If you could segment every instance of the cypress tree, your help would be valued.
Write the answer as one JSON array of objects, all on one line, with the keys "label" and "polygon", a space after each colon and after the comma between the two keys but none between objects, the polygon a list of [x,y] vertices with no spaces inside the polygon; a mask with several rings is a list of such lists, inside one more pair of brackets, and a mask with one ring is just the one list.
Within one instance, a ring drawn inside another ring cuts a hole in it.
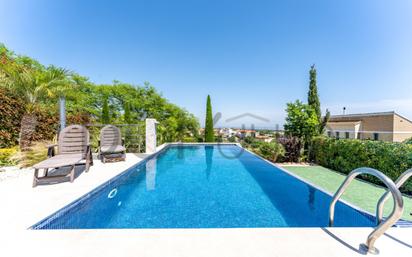
[{"label": "cypress tree", "polygon": [[212,109],[210,95],[208,95],[207,98],[206,111],[205,130],[205,142],[213,142],[215,141],[214,136],[213,124]]},{"label": "cypress tree", "polygon": [[320,102],[318,94],[316,77],[317,75],[315,65],[312,65],[309,73],[310,77],[310,82],[308,96],[308,105],[312,107],[316,113],[319,124],[323,123],[322,122],[321,111]]},{"label": "cypress tree", "polygon": [[109,124],[110,122],[109,105],[108,101],[108,97],[106,95],[103,99],[102,114],[101,120],[103,124]]},{"label": "cypress tree", "polygon": [[[124,134],[125,132],[125,145],[128,150],[133,149],[133,145],[134,143],[132,139],[132,131],[130,126],[126,126],[125,129]],[[123,106],[124,112],[124,122],[125,124],[129,124],[133,121],[131,121],[130,104],[129,102],[125,102]]]},{"label": "cypress tree", "polygon": [[127,124],[131,123],[130,108],[130,104],[127,102],[125,102],[123,107],[124,109],[124,122]]}]

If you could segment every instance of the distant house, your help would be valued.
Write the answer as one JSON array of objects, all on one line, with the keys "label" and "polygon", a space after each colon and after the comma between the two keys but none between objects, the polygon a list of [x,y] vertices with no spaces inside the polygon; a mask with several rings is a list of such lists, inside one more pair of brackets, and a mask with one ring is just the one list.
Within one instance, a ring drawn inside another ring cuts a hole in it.
[{"label": "distant house", "polygon": [[401,142],[412,137],[412,121],[394,112],[380,112],[378,113],[350,114],[344,115],[335,115],[331,116],[329,121],[326,126],[325,134],[330,137],[341,138],[363,139],[378,140],[394,142]]},{"label": "distant house", "polygon": [[229,128],[223,128],[219,129],[218,135],[222,136],[223,138],[227,138],[235,135],[236,133],[233,129]]},{"label": "distant house", "polygon": [[274,139],[275,138],[265,135],[258,135],[254,138],[258,141],[266,142],[269,143],[273,141]]},{"label": "distant house", "polygon": [[255,138],[257,134],[258,136],[259,134],[260,133],[254,130],[253,130],[242,129],[237,131],[237,136],[241,138],[250,137],[251,137]]}]

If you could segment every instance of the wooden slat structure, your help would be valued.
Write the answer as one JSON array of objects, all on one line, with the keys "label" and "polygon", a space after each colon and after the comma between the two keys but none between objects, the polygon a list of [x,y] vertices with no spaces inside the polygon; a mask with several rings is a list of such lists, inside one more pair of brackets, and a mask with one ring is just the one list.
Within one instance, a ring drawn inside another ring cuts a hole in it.
[{"label": "wooden slat structure", "polygon": [[[70,176],[70,182],[74,182],[75,170],[75,166],[85,161],[86,169],[86,173],[93,162],[91,148],[89,142],[90,138],[89,131],[84,126],[78,125],[71,125],[62,130],[59,135],[58,144],[49,146],[48,153],[49,158],[33,166],[35,170],[33,181],[33,187],[37,186],[38,182],[41,180],[45,180],[50,181],[58,178]],[[70,167],[70,173],[63,175],[48,176],[49,169],[56,169],[62,167],[66,167]],[[44,168],[44,176],[39,177],[39,170]],[[58,153],[56,156],[54,149],[57,145],[58,149]]]},{"label": "wooden slat structure", "polygon": [[102,162],[105,163],[107,159],[119,159],[125,161],[126,155],[125,156],[126,150],[122,143],[122,139],[120,129],[115,126],[111,125],[106,125],[108,126],[103,127],[100,133],[99,152],[99,156]]}]

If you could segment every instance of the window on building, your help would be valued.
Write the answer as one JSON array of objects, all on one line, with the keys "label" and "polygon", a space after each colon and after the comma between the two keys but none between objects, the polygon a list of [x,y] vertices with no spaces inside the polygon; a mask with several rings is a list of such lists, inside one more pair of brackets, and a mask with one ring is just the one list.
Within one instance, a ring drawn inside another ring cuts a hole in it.
[{"label": "window on building", "polygon": [[373,139],[375,140],[379,140],[379,133],[373,133]]},{"label": "window on building", "polygon": [[340,132],[338,130],[336,133],[336,138],[339,138],[340,136]]},{"label": "window on building", "polygon": [[361,139],[361,132],[358,132],[357,137],[357,139]]},{"label": "window on building", "polygon": [[350,132],[345,132],[345,138],[348,139],[349,139],[350,134],[348,133]]},{"label": "window on building", "polygon": [[327,132],[328,137],[332,137],[332,132],[330,131]]}]

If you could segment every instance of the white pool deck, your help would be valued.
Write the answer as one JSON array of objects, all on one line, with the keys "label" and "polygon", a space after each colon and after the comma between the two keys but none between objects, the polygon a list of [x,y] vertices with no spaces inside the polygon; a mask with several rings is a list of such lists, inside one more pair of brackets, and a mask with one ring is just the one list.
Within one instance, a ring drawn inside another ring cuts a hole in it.
[{"label": "white pool deck", "polygon": [[[364,243],[372,228],[288,228],[224,229],[122,229],[88,230],[28,230],[27,228],[76,199],[145,158],[148,155],[138,154],[127,154],[127,161],[103,164],[99,161],[95,162],[88,173],[81,173],[73,183],[67,182],[48,185],[42,185],[32,188],[32,171],[16,178],[10,178],[0,182],[0,256],[64,256],[73,257],[86,256],[90,257],[95,256],[185,256],[189,257],[202,256],[231,256],[235,257],[248,256],[259,257],[272,256],[314,256],[318,257],[347,256],[363,256],[358,250],[360,243]],[[385,235],[378,239],[376,246],[380,251],[379,256],[399,257],[404,256],[412,257],[412,228],[391,228]]]}]

